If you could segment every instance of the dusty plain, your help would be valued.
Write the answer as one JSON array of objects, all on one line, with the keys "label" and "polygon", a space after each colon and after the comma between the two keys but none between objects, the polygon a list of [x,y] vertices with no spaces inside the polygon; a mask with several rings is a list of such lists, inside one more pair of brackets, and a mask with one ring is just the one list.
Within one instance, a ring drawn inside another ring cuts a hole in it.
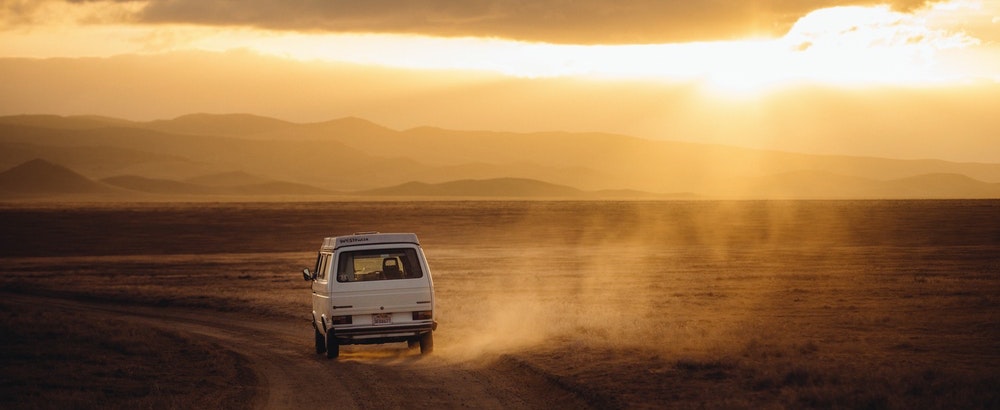
[{"label": "dusty plain", "polygon": [[[441,408],[999,408],[1000,399],[1000,200],[918,201],[681,201],[639,202],[509,201],[249,203],[0,204],[0,408]],[[403,345],[345,346],[338,361],[314,355],[308,315],[310,292],[299,271],[312,265],[322,237],[358,231],[417,232],[429,259],[436,287],[438,328],[435,354],[423,357]]]}]

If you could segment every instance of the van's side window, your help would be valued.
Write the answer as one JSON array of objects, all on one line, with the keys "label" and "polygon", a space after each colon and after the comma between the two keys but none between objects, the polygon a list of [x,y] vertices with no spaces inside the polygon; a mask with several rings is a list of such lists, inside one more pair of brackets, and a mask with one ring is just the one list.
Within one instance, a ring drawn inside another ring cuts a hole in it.
[{"label": "van's side window", "polygon": [[338,282],[348,282],[405,279],[419,278],[423,276],[415,249],[382,249],[342,252],[339,259],[337,277]]},{"label": "van's side window", "polygon": [[329,269],[329,265],[331,258],[331,254],[321,254],[320,259],[320,265],[317,271],[316,276],[318,280],[326,280],[326,274]]},{"label": "van's side window", "polygon": [[323,254],[321,252],[317,254],[317,257],[313,271],[314,276],[319,274],[320,267]]}]

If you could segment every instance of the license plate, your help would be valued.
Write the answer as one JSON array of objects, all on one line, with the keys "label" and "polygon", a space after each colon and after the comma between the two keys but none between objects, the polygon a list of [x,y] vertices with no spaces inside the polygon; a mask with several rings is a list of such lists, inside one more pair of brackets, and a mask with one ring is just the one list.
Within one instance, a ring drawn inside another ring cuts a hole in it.
[{"label": "license plate", "polygon": [[373,325],[387,325],[392,323],[392,315],[387,313],[380,314],[372,314],[372,321]]}]

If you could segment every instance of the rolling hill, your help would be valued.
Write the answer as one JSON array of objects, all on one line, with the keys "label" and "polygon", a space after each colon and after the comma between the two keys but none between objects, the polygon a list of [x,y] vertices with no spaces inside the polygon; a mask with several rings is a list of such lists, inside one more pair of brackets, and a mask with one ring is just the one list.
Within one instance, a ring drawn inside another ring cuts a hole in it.
[{"label": "rolling hill", "polygon": [[[213,195],[256,196],[290,195],[303,196],[329,195],[334,193],[330,191],[308,185],[281,181],[259,180],[253,182],[221,185],[209,185],[190,182],[148,178],[131,175],[103,178],[101,182],[121,188],[137,192],[164,195]],[[195,178],[192,180],[207,180],[203,178]]]},{"label": "rolling hill", "polygon": [[230,181],[239,183],[207,185],[190,182],[151,178],[132,175],[126,175],[104,178],[99,181],[95,181],[68,168],[42,159],[32,159],[0,173],[0,197],[15,198],[43,195],[48,198],[70,195],[77,196],[91,194],[100,194],[102,199],[126,199],[148,194],[173,197],[208,196],[231,196],[241,198],[247,198],[273,196],[306,196],[331,195],[337,193],[311,186],[297,183],[245,177],[238,175],[212,175],[193,179],[219,182],[220,178],[228,177]]},{"label": "rolling hill", "polygon": [[[47,194],[115,193],[119,194],[136,193],[179,196],[202,195],[224,195],[247,196],[276,195],[305,196],[344,194],[296,183],[265,180],[240,173],[230,173],[219,175],[210,175],[190,180],[208,182],[214,185],[149,178],[131,175],[125,175],[105,178],[100,181],[93,181],[65,167],[40,159],[35,159],[0,173],[0,193]],[[466,180],[435,184],[413,182],[391,187],[356,192],[352,195],[391,197],[415,196],[553,198],[576,198],[585,197],[587,193],[573,188],[524,179],[505,178],[490,180]]]},{"label": "rolling hill", "polygon": [[151,178],[129,175],[111,177],[102,179],[101,182],[114,186],[132,191],[146,193],[170,195],[199,195],[210,194],[213,192],[207,187],[183,182]]},{"label": "rolling hill", "polygon": [[[193,114],[170,120],[139,122],[92,116],[66,117],[42,115],[0,117],[0,169],[12,167],[35,158],[50,158],[93,180],[131,175],[133,188],[145,184],[149,190],[156,180],[192,184],[196,187],[250,186],[276,180],[310,187],[258,188],[295,192],[314,190],[379,193],[387,187],[429,195],[453,196],[453,191],[480,196],[566,196],[565,188],[608,196],[652,197],[681,193],[685,196],[759,198],[962,198],[999,197],[994,186],[1000,182],[1000,164],[960,163],[929,159],[914,160],[803,154],[647,139],[604,133],[458,131],[427,127],[397,131],[357,118],[302,124],[244,114]],[[160,184],[158,191],[200,191],[189,186]],[[498,181],[521,181],[508,186]]]},{"label": "rolling hill", "polygon": [[357,192],[360,195],[391,197],[421,196],[430,197],[492,197],[515,198],[579,198],[584,196],[585,192],[571,187],[547,183],[535,180],[516,178],[498,178],[485,180],[460,180],[434,184],[430,184],[419,182],[409,182],[395,186]]},{"label": "rolling hill", "polygon": [[205,186],[223,187],[260,184],[270,182],[265,178],[255,176],[239,171],[226,172],[215,174],[198,176],[186,179],[183,182]]},{"label": "rolling hill", "polygon": [[141,127],[166,133],[198,135],[207,135],[241,137],[246,137],[261,133],[273,132],[288,128],[294,124],[282,120],[246,114],[224,114],[220,115],[204,114],[189,114],[170,120],[158,120],[142,124]]},{"label": "rolling hill", "polygon": [[105,194],[115,192],[111,187],[94,181],[67,168],[41,159],[33,159],[0,173],[0,192],[11,194]]}]

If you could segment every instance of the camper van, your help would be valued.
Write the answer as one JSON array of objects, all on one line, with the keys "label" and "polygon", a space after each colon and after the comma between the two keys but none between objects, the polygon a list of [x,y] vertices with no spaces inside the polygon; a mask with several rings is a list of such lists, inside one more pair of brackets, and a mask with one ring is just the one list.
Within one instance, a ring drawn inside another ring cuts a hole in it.
[{"label": "camper van", "polygon": [[304,278],[312,283],[312,322],[315,332],[315,346],[317,354],[325,354],[330,358],[338,358],[341,345],[406,342],[411,349],[419,346],[421,354],[429,354],[433,349],[433,332],[437,326],[434,316],[434,294],[431,273],[416,235],[412,233],[384,233],[366,232],[349,235],[325,238],[320,249],[313,271],[303,269]]}]

